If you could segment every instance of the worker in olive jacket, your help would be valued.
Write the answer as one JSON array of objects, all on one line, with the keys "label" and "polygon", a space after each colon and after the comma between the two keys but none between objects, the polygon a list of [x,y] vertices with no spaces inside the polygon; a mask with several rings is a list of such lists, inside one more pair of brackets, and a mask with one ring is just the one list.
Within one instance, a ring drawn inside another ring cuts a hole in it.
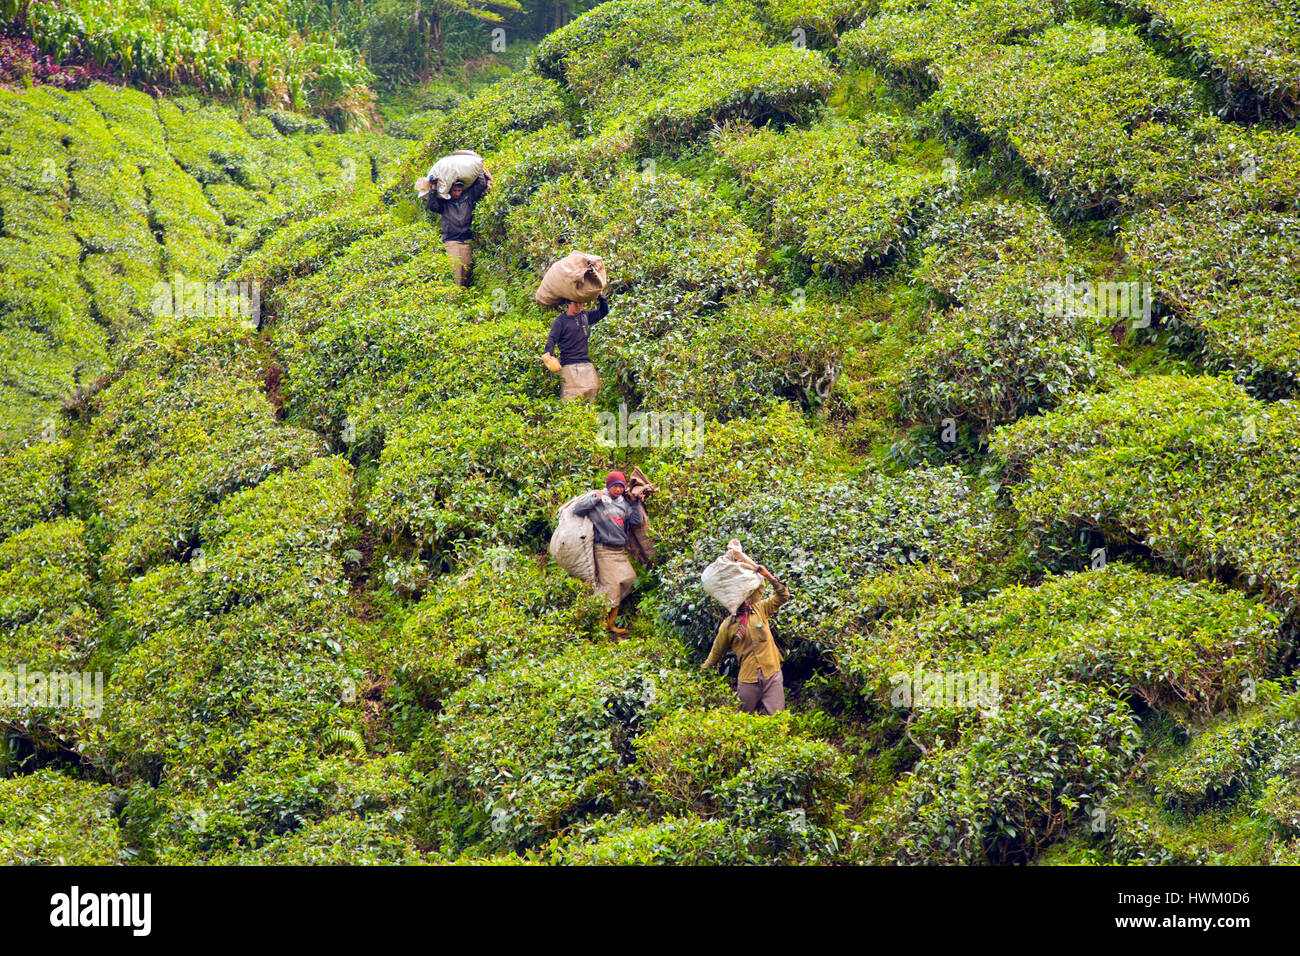
[{"label": "worker in olive jacket", "polygon": [[761,587],[741,604],[735,613],[724,620],[720,626],[711,650],[701,667],[706,670],[719,663],[729,648],[735,652],[740,665],[737,688],[743,712],[774,714],[786,708],[782,668],[783,655],[776,644],[771,629],[771,619],[776,610],[790,598],[789,589],[765,567],[759,566],[757,572],[773,584],[775,594],[760,601]]}]

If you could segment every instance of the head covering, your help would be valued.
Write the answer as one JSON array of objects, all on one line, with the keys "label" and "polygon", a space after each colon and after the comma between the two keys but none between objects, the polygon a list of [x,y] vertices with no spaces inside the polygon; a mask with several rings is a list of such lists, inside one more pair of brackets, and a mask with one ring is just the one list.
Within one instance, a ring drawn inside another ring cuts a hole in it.
[{"label": "head covering", "polygon": [[626,480],[623,472],[619,471],[611,471],[607,476],[605,488],[607,489],[615,484],[622,484],[626,489]]}]

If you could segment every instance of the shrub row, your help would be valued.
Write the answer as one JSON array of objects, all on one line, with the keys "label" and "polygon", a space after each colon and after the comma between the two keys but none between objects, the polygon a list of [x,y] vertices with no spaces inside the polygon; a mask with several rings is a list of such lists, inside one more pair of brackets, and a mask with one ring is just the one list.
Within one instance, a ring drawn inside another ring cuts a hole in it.
[{"label": "shrub row", "polygon": [[1135,541],[1191,574],[1235,580],[1283,600],[1294,600],[1300,587],[1296,540],[1297,408],[1289,401],[1267,405],[1255,401],[1230,382],[1207,378],[1151,376],[1136,379],[1105,394],[1071,396],[1055,413],[1025,420],[998,432],[993,439],[1016,506],[1043,543],[1051,527],[1092,527],[1118,543]]}]

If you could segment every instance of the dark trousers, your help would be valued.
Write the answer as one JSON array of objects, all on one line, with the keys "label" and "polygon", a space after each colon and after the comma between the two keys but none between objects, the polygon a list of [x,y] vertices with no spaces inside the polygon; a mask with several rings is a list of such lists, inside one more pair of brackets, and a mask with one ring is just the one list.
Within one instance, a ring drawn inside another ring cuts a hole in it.
[{"label": "dark trousers", "polygon": [[746,713],[760,712],[771,715],[785,709],[785,700],[782,669],[778,668],[776,674],[769,678],[765,678],[760,667],[758,682],[738,682],[737,689],[741,703],[741,710]]}]

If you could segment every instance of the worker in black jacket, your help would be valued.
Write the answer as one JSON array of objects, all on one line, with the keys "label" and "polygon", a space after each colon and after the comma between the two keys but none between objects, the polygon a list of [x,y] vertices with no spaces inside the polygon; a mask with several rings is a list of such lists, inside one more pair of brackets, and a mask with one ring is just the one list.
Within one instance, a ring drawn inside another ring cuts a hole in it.
[{"label": "worker in black jacket", "polygon": [[429,182],[429,190],[425,197],[426,208],[437,213],[441,216],[440,229],[446,252],[453,260],[457,285],[470,286],[473,261],[471,246],[474,207],[490,187],[490,180],[485,171],[468,188],[457,182],[449,186],[449,198],[445,199],[440,196],[436,180]]},{"label": "worker in black jacket", "polygon": [[[602,293],[598,298],[595,309],[584,309],[578,302],[568,301],[553,321],[542,358],[552,368],[560,372],[562,379],[561,401],[579,398],[594,403],[599,391],[599,378],[588,352],[590,326],[602,320],[608,313],[608,302]],[[558,368],[554,365],[556,348],[559,350]]]}]

